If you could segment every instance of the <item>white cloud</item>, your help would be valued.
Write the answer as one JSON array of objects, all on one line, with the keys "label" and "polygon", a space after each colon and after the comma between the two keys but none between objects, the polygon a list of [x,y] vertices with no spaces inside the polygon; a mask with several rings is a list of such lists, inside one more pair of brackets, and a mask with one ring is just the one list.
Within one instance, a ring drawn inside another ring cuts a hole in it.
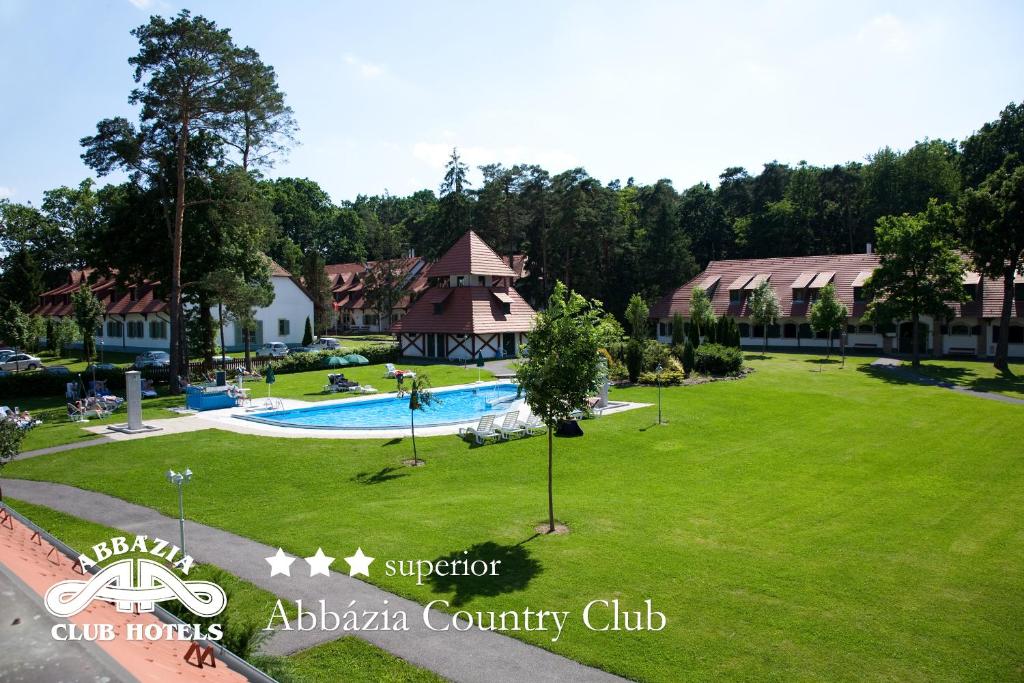
[{"label": "white cloud", "polygon": [[0,199],[8,199],[14,195],[14,189],[10,187],[4,186],[0,186]]},{"label": "white cloud", "polygon": [[365,79],[374,79],[386,74],[386,68],[382,65],[376,64],[362,60],[350,54],[344,56],[345,63],[351,67],[361,77]]},{"label": "white cloud", "polygon": [[891,14],[882,14],[871,19],[860,31],[858,35],[858,40],[865,45],[892,54],[905,54],[910,52],[913,48],[914,39],[911,33],[900,19]]},{"label": "white cloud", "polygon": [[128,0],[132,5],[139,9],[145,10],[150,8],[153,4],[153,0]]}]

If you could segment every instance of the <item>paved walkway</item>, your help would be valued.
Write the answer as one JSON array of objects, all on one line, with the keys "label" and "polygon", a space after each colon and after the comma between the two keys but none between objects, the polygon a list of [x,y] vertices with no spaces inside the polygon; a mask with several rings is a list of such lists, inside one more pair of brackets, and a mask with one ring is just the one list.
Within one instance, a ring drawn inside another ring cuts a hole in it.
[{"label": "paved walkway", "polygon": [[908,382],[928,386],[936,386],[978,398],[1016,405],[1024,405],[1024,399],[1016,398],[993,392],[978,391],[950,382],[933,378],[916,372],[911,369],[903,367],[900,360],[886,357],[882,357],[871,363],[872,367],[883,370]]},{"label": "paved walkway", "polygon": [[[307,566],[300,557],[292,566],[293,577],[269,576],[269,564],[264,560],[278,549],[208,526],[186,521],[186,541],[188,552],[200,562],[214,564],[288,601],[303,600],[304,607],[318,612],[318,600],[326,600],[327,609],[342,613],[354,599],[356,609],[405,611],[410,631],[372,631],[353,634],[408,661],[455,681],[491,682],[498,681],[618,681],[622,679],[495,632],[472,629],[465,631],[431,631],[423,623],[424,606],[343,574],[312,577],[302,575]],[[7,495],[131,533],[152,535],[170,540],[178,538],[178,522],[151,509],[102,494],[55,483],[5,479],[4,490]],[[275,633],[266,650],[276,654],[290,653],[349,634],[342,631],[299,631]],[[451,623],[451,616],[431,610],[431,623]],[[345,567],[344,560],[338,557],[333,567]],[[535,605],[533,609],[553,609],[554,605]],[[269,505],[264,514],[274,514]],[[581,628],[578,623],[567,626]]]}]

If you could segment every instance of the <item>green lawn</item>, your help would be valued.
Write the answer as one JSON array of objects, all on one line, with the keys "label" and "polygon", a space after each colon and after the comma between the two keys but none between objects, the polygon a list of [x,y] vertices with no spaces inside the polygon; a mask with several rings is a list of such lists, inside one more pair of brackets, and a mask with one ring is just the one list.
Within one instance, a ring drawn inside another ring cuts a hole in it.
[{"label": "green lawn", "polygon": [[[385,378],[385,365],[369,365],[320,370],[301,373],[276,375],[276,381],[271,390],[273,396],[307,401],[334,400],[353,396],[345,393],[326,394],[323,390],[329,373],[341,372],[350,380],[373,386],[383,393],[397,390],[396,380]],[[407,361],[401,361],[395,365],[400,369],[408,369],[427,376],[433,386],[437,387],[468,383],[476,381],[478,376],[477,367],[442,364],[418,363]],[[252,387],[254,396],[264,396],[267,386],[251,382],[245,385]],[[482,368],[479,375],[483,380],[493,379],[493,374]]]},{"label": "green lawn", "polygon": [[[662,390],[668,426],[654,426],[654,406],[585,422],[581,439],[556,439],[555,503],[557,516],[572,528],[568,536],[535,536],[532,527],[546,516],[545,438],[533,438],[474,449],[451,436],[418,439],[427,466],[410,470],[399,465],[411,453],[408,440],[327,441],[262,438],[215,432],[158,437],[14,462],[4,475],[58,481],[104,492],[172,514],[177,510],[161,472],[189,465],[196,473],[186,501],[191,517],[302,554],[317,550],[342,558],[358,547],[378,559],[371,581],[422,602],[443,597],[468,610],[555,609],[573,612],[559,642],[550,642],[551,633],[520,633],[521,638],[578,660],[640,680],[1008,680],[1021,678],[1024,659],[1024,540],[1019,521],[1024,513],[1024,454],[1020,450],[1021,408],[909,383],[867,367],[868,358],[848,358],[845,369],[814,356],[774,353],[766,360],[748,356],[756,372],[744,380]],[[383,576],[381,560],[459,557],[463,550],[504,561],[500,578],[447,580],[418,586],[412,578]],[[662,632],[605,633],[586,630],[579,614],[590,599],[617,599],[627,609],[639,609],[647,597],[669,618]],[[612,399],[656,402],[654,388],[613,389]]]},{"label": "green lawn", "polygon": [[[274,661],[274,674],[284,674],[281,680],[293,683],[324,680],[412,682],[432,682],[441,680],[430,672],[412,665],[356,637],[346,637],[289,656],[285,662]],[[189,578],[195,580],[211,580],[221,586],[229,596],[228,604],[220,619],[230,629],[232,624],[264,625],[278,598],[269,592],[213,566],[198,564],[190,571]],[[6,501],[10,506],[79,552],[115,536],[126,535],[123,531],[97,524],[44,507],[13,499]],[[293,604],[285,604],[290,619],[297,615]],[[255,658],[257,665],[266,663],[265,659]]]},{"label": "green lawn", "polygon": [[[68,421],[65,398],[5,398],[9,405],[30,411],[33,416],[43,420],[43,424],[32,429],[27,435],[21,449],[26,451],[96,438],[96,434],[86,431],[83,427],[126,422],[125,407],[111,416],[102,420],[93,418],[84,423]],[[395,391],[396,381],[384,378],[384,365],[364,366],[276,375],[276,382],[271,388],[272,396],[309,401],[315,401],[350,397],[355,395],[342,393],[329,394],[322,392],[328,373],[340,371],[354,381],[375,386],[382,392]],[[440,387],[477,381],[477,368],[442,364],[415,364],[403,362],[397,365],[403,369],[409,368],[429,376],[433,386]],[[179,414],[167,409],[184,406],[184,397],[161,396],[144,400],[143,419],[179,418]],[[253,397],[264,397],[268,386],[259,382],[250,382],[245,385],[251,388]],[[493,379],[493,374],[483,369],[478,375],[485,380]]]},{"label": "green lawn", "polygon": [[1017,398],[1024,398],[1024,363],[1010,363],[1010,373],[1002,373],[993,367],[991,361],[940,359],[936,360],[922,359],[920,369],[921,373],[933,378],[943,380],[975,390],[998,393]]}]

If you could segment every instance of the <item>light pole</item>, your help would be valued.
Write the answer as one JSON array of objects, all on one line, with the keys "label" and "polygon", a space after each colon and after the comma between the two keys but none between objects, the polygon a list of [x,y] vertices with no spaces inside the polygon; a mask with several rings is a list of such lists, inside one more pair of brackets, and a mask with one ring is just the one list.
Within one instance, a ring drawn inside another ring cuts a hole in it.
[{"label": "light pole", "polygon": [[658,423],[659,425],[663,424],[662,417],[661,381],[660,377],[664,367],[659,363],[655,369],[657,381],[658,393]]},{"label": "light pole", "polygon": [[182,556],[185,556],[184,523],[183,500],[183,493],[182,488],[185,483],[191,481],[193,474],[191,470],[187,468],[183,473],[178,473],[172,470],[168,470],[166,477],[169,483],[177,486],[179,502],[179,516],[180,538],[180,544]]}]

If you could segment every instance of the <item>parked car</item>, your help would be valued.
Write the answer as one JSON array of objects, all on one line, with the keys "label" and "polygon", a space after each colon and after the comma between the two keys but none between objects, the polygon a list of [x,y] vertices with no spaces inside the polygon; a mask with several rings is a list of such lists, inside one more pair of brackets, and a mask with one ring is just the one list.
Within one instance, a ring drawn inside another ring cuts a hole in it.
[{"label": "parked car", "polygon": [[12,371],[33,370],[42,367],[42,361],[37,357],[22,353],[10,355],[0,363],[0,369]]},{"label": "parked car", "polygon": [[65,376],[70,376],[71,374],[70,370],[65,366],[47,366],[42,369],[42,372],[46,374]]},{"label": "parked car", "polygon": [[309,346],[301,346],[290,348],[289,352],[292,354],[303,353],[312,353],[319,352],[323,350],[322,348],[314,344]]},{"label": "parked car", "polygon": [[332,350],[337,350],[341,348],[341,344],[339,340],[327,337],[320,337],[312,346],[321,351]]},{"label": "parked car", "polygon": [[163,351],[148,351],[136,356],[133,367],[139,370],[149,367],[164,368],[170,366],[170,357],[168,353]]},{"label": "parked car", "polygon": [[89,373],[96,371],[112,371],[118,369],[115,364],[102,362],[104,363],[95,363],[89,364],[86,368],[86,372]]},{"label": "parked car", "polygon": [[10,356],[15,354],[15,351],[12,349],[3,348],[5,349],[0,349],[0,362],[4,361]]},{"label": "parked car", "polygon": [[266,342],[256,350],[256,357],[270,357],[275,358],[287,356],[289,352],[287,345],[282,342]]}]

